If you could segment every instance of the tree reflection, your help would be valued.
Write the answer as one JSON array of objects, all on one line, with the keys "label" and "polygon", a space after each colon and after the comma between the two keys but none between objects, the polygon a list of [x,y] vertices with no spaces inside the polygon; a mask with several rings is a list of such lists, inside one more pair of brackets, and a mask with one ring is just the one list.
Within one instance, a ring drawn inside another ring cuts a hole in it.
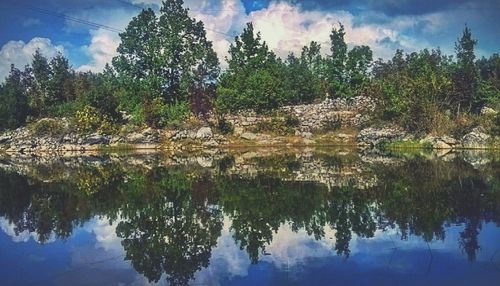
[{"label": "tree reflection", "polygon": [[193,183],[183,172],[174,172],[163,169],[157,169],[147,175],[144,185],[130,184],[139,187],[127,191],[137,195],[129,199],[121,210],[124,221],[119,223],[117,230],[117,235],[123,239],[122,244],[127,254],[125,259],[131,261],[135,269],[146,276],[151,281],[158,282],[164,272],[171,285],[186,285],[193,277],[195,272],[207,266],[211,255],[211,249],[215,246],[222,227],[222,213],[209,196],[194,201],[192,190]]},{"label": "tree reflection", "polygon": [[[158,282],[164,275],[171,284],[187,284],[192,280],[196,272],[208,266],[212,250],[221,234],[224,214],[229,219],[234,240],[246,252],[253,263],[257,263],[279,229],[286,224],[294,231],[304,230],[316,239],[324,239],[326,226],[335,231],[335,242],[332,246],[338,254],[348,257],[350,253],[350,243],[353,237],[373,237],[377,229],[396,228],[401,234],[401,240],[416,235],[427,241],[445,239],[445,226],[452,224],[464,225],[459,238],[459,245],[470,261],[474,261],[480,248],[478,236],[484,222],[500,222],[500,163],[494,161],[480,171],[459,158],[448,162],[415,157],[393,165],[369,164],[369,170],[379,181],[371,188],[359,188],[354,181],[339,187],[316,182],[302,182],[293,180],[293,172],[300,170],[302,164],[297,157],[288,155],[284,157],[259,158],[257,162],[258,174],[234,173],[237,163],[233,157],[224,157],[212,171],[188,166],[147,168],[113,163],[95,166],[83,164],[70,170],[61,170],[66,176],[53,171],[55,178],[37,177],[42,172],[33,172],[28,177],[0,170],[0,215],[13,224],[18,234],[24,231],[35,232],[42,243],[54,236],[60,240],[70,236],[74,228],[96,216],[107,217],[111,221],[120,219],[116,234],[121,238],[126,257],[137,271],[153,282]],[[322,155],[321,160],[342,176],[341,169],[357,162],[352,155],[346,162],[341,157]]]}]

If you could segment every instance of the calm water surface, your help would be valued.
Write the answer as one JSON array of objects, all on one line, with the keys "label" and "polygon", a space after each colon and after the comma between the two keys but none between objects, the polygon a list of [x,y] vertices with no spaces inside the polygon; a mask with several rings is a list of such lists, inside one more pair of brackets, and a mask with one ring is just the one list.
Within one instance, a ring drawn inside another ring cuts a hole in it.
[{"label": "calm water surface", "polygon": [[500,285],[500,156],[486,153],[448,154],[442,157],[430,154],[374,155],[335,151],[283,152],[268,151],[194,156],[141,155],[58,158],[24,158],[0,157],[0,285],[374,285]]}]

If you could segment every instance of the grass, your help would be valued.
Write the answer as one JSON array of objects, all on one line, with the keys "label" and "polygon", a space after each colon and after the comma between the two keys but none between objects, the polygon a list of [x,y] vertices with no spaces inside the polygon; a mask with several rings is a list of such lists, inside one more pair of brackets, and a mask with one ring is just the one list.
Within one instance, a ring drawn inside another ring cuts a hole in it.
[{"label": "grass", "polygon": [[130,144],[122,143],[118,143],[120,144],[112,145],[99,145],[97,151],[103,153],[107,153],[114,152],[112,153],[121,152],[126,152],[136,150],[135,146]]},{"label": "grass", "polygon": [[386,150],[397,149],[433,149],[432,145],[428,142],[422,143],[420,141],[414,140],[401,140],[397,141],[389,142],[384,143],[381,145],[382,149],[388,149]]}]

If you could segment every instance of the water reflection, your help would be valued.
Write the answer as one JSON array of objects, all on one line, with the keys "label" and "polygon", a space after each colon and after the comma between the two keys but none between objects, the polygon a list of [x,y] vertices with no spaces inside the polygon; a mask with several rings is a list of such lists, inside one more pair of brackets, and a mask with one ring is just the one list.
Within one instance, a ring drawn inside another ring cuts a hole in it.
[{"label": "water reflection", "polygon": [[[4,235],[0,237],[1,249],[11,249],[0,260],[2,268],[0,273],[10,285],[39,284],[64,284],[70,281],[79,281],[83,284],[130,284],[167,283],[171,285],[197,284],[276,284],[303,283],[330,284],[335,281],[342,284],[387,284],[403,278],[406,285],[416,281],[414,273],[419,273],[433,284],[466,281],[487,285],[500,278],[497,254],[500,244],[500,160],[491,154],[478,159],[471,154],[432,158],[421,156],[379,156],[334,152],[267,154],[249,152],[245,154],[189,156],[147,156],[67,158],[38,159],[34,158],[8,158],[0,161],[0,225]],[[432,276],[432,267],[444,269],[449,266],[467,269],[468,276],[455,280],[445,275]],[[47,272],[38,277],[33,268],[43,260]],[[11,274],[18,265],[25,272],[21,276]],[[71,266],[55,267],[69,259]],[[364,282],[357,274],[366,274],[369,279]],[[115,269],[114,277],[102,269]],[[75,277],[88,277],[80,281]]]}]

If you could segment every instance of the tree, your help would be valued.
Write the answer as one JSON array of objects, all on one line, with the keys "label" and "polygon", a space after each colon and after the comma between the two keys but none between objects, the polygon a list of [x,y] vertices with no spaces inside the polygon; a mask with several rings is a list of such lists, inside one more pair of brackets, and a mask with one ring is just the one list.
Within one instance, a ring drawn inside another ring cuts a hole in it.
[{"label": "tree", "polygon": [[52,71],[48,59],[37,49],[33,56],[33,60],[31,64],[33,81],[31,87],[29,98],[30,105],[35,112],[36,116],[44,112],[46,102],[48,95],[49,82],[51,77]]},{"label": "tree", "polygon": [[315,99],[321,97],[321,85],[320,81],[307,66],[308,63],[301,58],[300,59],[291,53],[286,60],[285,72],[287,96],[289,97],[288,103],[293,104],[298,104],[311,103]]},{"label": "tree", "polygon": [[181,101],[186,102],[201,89],[206,91],[212,90],[219,73],[219,64],[217,56],[212,47],[212,43],[207,40],[203,23],[188,16],[188,9],[183,8],[183,0],[164,1],[158,18],[152,9],[145,9],[129,23],[124,33],[120,33],[121,43],[117,50],[119,55],[113,59],[113,64],[119,76],[127,80],[131,80],[143,90],[142,94],[150,97],[148,101],[158,97],[168,104],[174,104]]},{"label": "tree", "polygon": [[29,109],[23,72],[11,65],[11,70],[5,81],[0,87],[0,130],[16,128],[25,123],[26,117],[29,113]]},{"label": "tree", "polygon": [[500,55],[496,53],[488,58],[483,57],[475,63],[479,71],[480,80],[479,83],[478,97],[480,101],[492,106],[498,106],[500,103]]},{"label": "tree", "polygon": [[313,40],[308,46],[304,46],[302,50],[300,59],[301,63],[305,65],[309,70],[312,74],[320,89],[318,95],[323,96],[327,94],[328,90],[328,86],[326,70],[325,60],[321,54],[321,45]]},{"label": "tree", "polygon": [[342,96],[346,94],[347,88],[345,74],[345,66],[347,58],[347,45],[344,39],[345,34],[344,27],[340,22],[339,24],[339,28],[333,28],[330,36],[330,40],[331,46],[330,48],[331,54],[328,59],[328,79],[330,87],[329,90],[329,94],[336,96]]},{"label": "tree", "polygon": [[326,60],[327,71],[326,75],[329,86],[328,93],[336,97],[353,97],[361,86],[368,81],[368,71],[373,60],[373,54],[369,46],[355,46],[349,51],[344,38],[345,34],[344,26],[339,22],[339,28],[333,28],[330,37],[331,46],[330,48],[331,54]]},{"label": "tree", "polygon": [[368,70],[371,66],[373,59],[373,54],[369,46],[361,45],[363,46],[356,46],[348,52],[348,58],[346,64],[346,68],[348,76],[350,86],[355,89],[364,83],[368,81]]},{"label": "tree", "polygon": [[74,90],[73,82],[74,76],[74,72],[71,67],[67,58],[66,58],[59,52],[55,57],[51,59],[50,64],[51,75],[48,84],[47,106],[52,107],[68,101],[73,100]]},{"label": "tree", "polygon": [[321,54],[321,45],[313,40],[309,45],[302,48],[301,57],[300,56],[301,61],[316,77],[321,78],[323,77],[324,69],[324,63],[323,58]]},{"label": "tree", "polygon": [[455,103],[457,115],[462,111],[471,111],[472,109],[480,104],[477,97],[478,85],[478,74],[475,65],[475,58],[474,49],[477,44],[477,40],[473,39],[471,31],[468,26],[466,26],[461,37],[455,45],[457,60],[456,68],[453,77],[455,89],[454,102]]},{"label": "tree", "polygon": [[218,86],[217,107],[220,112],[232,111],[244,109],[253,109],[259,112],[276,108],[286,103],[287,99],[286,89],[284,81],[284,75],[283,64],[261,39],[260,33],[255,34],[252,23],[248,23],[241,35],[235,38],[235,42],[230,45],[228,62],[228,69],[222,76]]}]

